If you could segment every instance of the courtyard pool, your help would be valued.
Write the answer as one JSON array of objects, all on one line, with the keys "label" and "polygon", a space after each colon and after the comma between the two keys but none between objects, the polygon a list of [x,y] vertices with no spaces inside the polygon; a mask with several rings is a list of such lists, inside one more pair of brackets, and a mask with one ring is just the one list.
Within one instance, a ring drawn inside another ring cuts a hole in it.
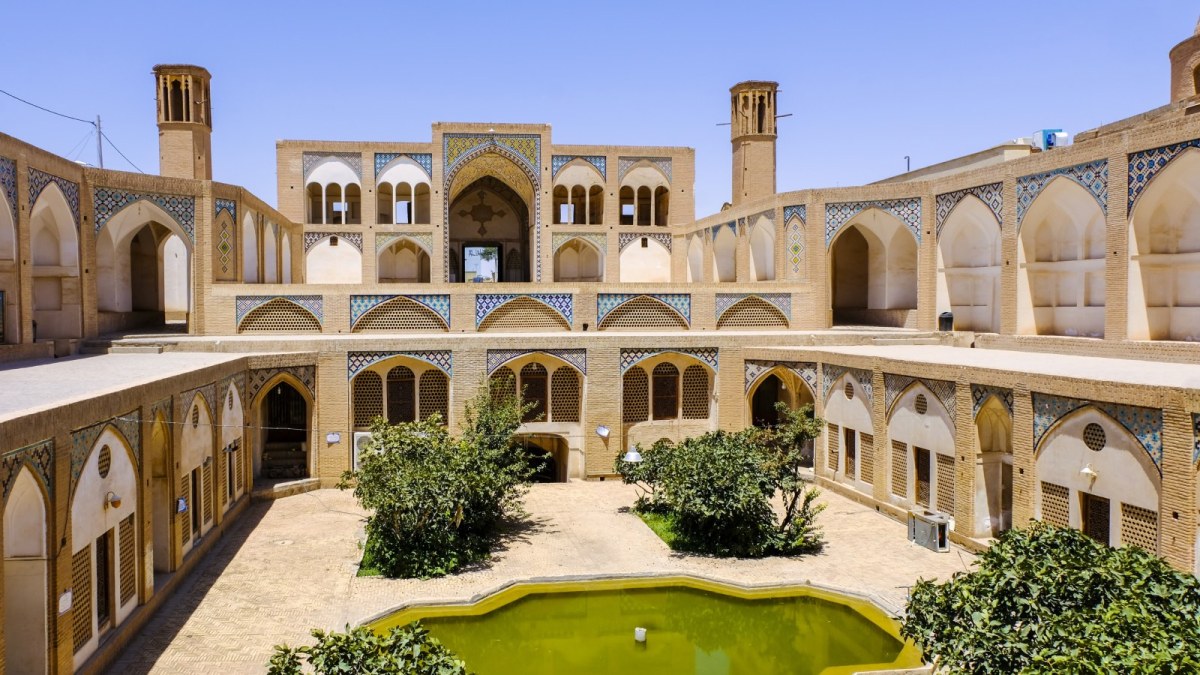
[{"label": "courtyard pool", "polygon": [[[922,664],[918,650],[898,637],[898,624],[872,603],[809,587],[743,588],[686,577],[517,584],[470,605],[415,606],[397,611],[371,625],[379,631],[419,619],[477,675],[577,673],[654,673],[658,675],[808,674],[837,675],[866,670],[915,667]],[[645,642],[635,641],[635,628],[645,628]]]}]

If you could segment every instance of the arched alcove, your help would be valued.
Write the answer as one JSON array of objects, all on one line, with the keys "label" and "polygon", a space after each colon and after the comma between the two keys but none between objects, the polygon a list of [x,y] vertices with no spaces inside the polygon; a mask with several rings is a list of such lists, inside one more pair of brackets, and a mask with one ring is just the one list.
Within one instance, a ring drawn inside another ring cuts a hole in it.
[{"label": "arched alcove", "polygon": [[668,283],[671,279],[671,253],[661,242],[649,237],[644,237],[630,243],[620,251],[620,281],[626,283],[640,282],[645,283]]},{"label": "arched alcove", "polygon": [[939,314],[948,310],[954,314],[954,329],[982,332],[999,332],[1001,244],[1000,226],[991,210],[977,197],[968,194],[948,215],[938,236],[937,310]]},{"label": "arched alcove", "polygon": [[751,230],[750,239],[750,273],[752,278],[757,281],[769,281],[775,279],[775,234],[773,222],[762,216]]},{"label": "arched alcove", "polygon": [[713,266],[715,281],[722,282],[732,282],[737,280],[737,264],[736,260],[737,238],[734,228],[730,226],[721,226],[713,237]]},{"label": "arched alcove", "polygon": [[703,263],[704,257],[704,247],[702,235],[694,235],[689,238],[688,253],[688,282],[704,282],[704,277]]},{"label": "arched alcove", "polygon": [[917,243],[913,235],[895,216],[873,207],[857,215],[842,228],[831,244],[830,254],[831,292],[834,323],[888,326],[902,326],[907,323],[909,311],[917,307]]},{"label": "arched alcove", "polygon": [[241,231],[242,269],[243,283],[258,283],[262,280],[259,270],[260,247],[257,227],[252,214],[247,213],[243,219]]},{"label": "arched alcove", "polygon": [[422,246],[412,239],[402,237],[389,245],[380,252],[377,269],[379,283],[430,283],[430,256]]},{"label": "arched alcove", "polygon": [[604,277],[603,253],[592,243],[580,238],[574,238],[560,246],[555,253],[554,277],[555,281],[594,282],[602,282]]},{"label": "arched alcove", "polygon": [[33,285],[33,306],[38,338],[75,338],[82,336],[82,316],[78,234],[74,217],[65,197],[56,183],[50,183],[42,191],[30,211],[30,233]]},{"label": "arched alcove", "polygon": [[976,465],[976,480],[974,537],[997,537],[1012,527],[1013,471],[1012,416],[996,396],[990,396],[979,409],[975,421],[980,459]]},{"label": "arched alcove", "polygon": [[826,397],[824,416],[827,422],[824,434],[827,475],[838,481],[859,487],[872,481],[871,471],[864,471],[864,450],[873,449],[874,441],[871,413],[864,389],[853,375],[847,374],[833,382]]},{"label": "arched alcove", "polygon": [[4,507],[4,665],[10,673],[47,673],[49,576],[48,553],[48,522],[46,500],[41,486],[28,467],[22,467],[18,473]]},{"label": "arched alcove", "polygon": [[306,254],[306,281],[311,284],[358,284],[362,282],[362,255],[358,248],[343,238],[335,235],[324,238],[312,246]]}]

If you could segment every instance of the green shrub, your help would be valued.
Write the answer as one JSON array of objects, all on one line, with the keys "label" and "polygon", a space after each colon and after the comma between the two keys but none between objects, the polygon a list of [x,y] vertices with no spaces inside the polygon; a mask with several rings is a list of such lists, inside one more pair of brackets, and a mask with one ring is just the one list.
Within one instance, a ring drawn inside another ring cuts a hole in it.
[{"label": "green shrub", "polygon": [[463,437],[452,438],[437,416],[424,421],[392,425],[378,418],[372,426],[372,438],[360,460],[360,470],[344,474],[342,487],[354,486],[354,493],[363,507],[371,512],[367,519],[364,558],[387,577],[421,577],[440,576],[488,556],[505,518],[521,514],[520,500],[536,467],[530,465],[523,450],[512,443],[513,434],[520,423],[522,407],[513,397],[492,397],[485,388],[467,404]]},{"label": "green shrub", "polygon": [[[813,417],[810,408],[793,412],[782,406],[781,424],[769,430],[749,429],[734,433],[719,431],[673,444],[661,441],[642,453],[643,462],[629,463],[618,457],[615,467],[625,481],[643,488],[635,508],[643,514],[661,515],[650,523],[658,532],[669,527],[671,536],[663,537],[673,548],[719,555],[755,556],[814,552],[822,547],[822,534],[815,517],[824,509],[814,501],[820,492],[808,486],[802,471],[806,442],[818,434],[824,422]],[[778,497],[783,503],[783,517],[778,519],[771,502]]]},{"label": "green shrub", "polygon": [[948,672],[977,674],[1022,673],[1157,673],[1200,672],[1200,584],[1194,576],[1174,571],[1165,561],[1138,548],[1108,548],[1078,531],[1036,523],[1025,529],[1008,531],[979,558],[976,571],[959,573],[943,584],[921,581],[912,591],[901,631]]},{"label": "green shrub", "polygon": [[268,675],[300,675],[305,664],[317,675],[352,673],[394,673],[406,675],[465,675],[469,672],[461,661],[416,621],[406,626],[394,628],[381,636],[362,626],[342,633],[313,630],[312,635],[318,640],[315,645],[291,648],[286,645],[277,645],[268,665]]}]

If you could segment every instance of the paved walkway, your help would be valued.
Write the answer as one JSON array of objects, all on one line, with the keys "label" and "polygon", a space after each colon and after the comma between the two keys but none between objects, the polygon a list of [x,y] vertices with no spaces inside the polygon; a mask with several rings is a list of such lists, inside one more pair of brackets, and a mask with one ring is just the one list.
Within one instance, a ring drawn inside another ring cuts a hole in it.
[{"label": "paved walkway", "polygon": [[751,560],[716,559],[674,554],[634,515],[622,510],[634,502],[633,488],[612,482],[535,485],[526,500],[530,526],[508,539],[492,563],[452,577],[423,581],[355,577],[364,516],[349,493],[327,489],[252,506],[115,664],[112,673],[263,673],[274,644],[308,642],[310,628],[342,629],[411,601],[460,600],[484,593],[510,580],[563,575],[693,573],[747,584],[809,581],[871,595],[895,610],[902,606],[908,588],[919,576],[944,578],[970,564],[974,557],[957,549],[940,555],[907,543],[905,527],[861,505],[826,491],[823,497],[829,508],[820,516],[829,542],[824,552],[816,556]]}]

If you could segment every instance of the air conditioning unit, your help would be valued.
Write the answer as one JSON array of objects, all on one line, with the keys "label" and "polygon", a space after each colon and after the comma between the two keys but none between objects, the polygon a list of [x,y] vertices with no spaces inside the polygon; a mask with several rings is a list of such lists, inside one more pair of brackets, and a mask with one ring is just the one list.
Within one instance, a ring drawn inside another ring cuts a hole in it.
[{"label": "air conditioning unit", "polygon": [[948,536],[951,523],[950,516],[940,513],[921,513],[910,511],[908,515],[908,540],[930,550],[938,552],[949,552],[949,541]]},{"label": "air conditioning unit", "polygon": [[1045,151],[1070,144],[1069,136],[1060,129],[1043,129],[1034,133],[1032,145]]},{"label": "air conditioning unit", "polygon": [[351,464],[352,470],[358,471],[360,467],[360,458],[365,451],[367,442],[372,438],[371,432],[354,432],[353,437]]}]

